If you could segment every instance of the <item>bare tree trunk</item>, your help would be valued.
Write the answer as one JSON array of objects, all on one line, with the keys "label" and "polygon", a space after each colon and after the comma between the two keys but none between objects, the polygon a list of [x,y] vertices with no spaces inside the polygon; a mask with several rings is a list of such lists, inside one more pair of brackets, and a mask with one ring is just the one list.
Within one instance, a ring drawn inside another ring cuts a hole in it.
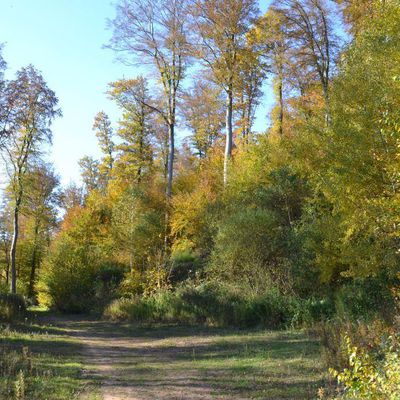
[{"label": "bare tree trunk", "polygon": [[279,107],[279,132],[280,136],[283,136],[283,128],[284,110],[284,106],[283,91],[283,87],[282,76],[280,72],[278,79],[279,79],[278,86]]},{"label": "bare tree trunk", "polygon": [[16,248],[18,239],[19,231],[19,202],[18,200],[14,209],[13,228],[13,236],[10,251],[11,273],[11,285],[10,287],[11,293],[16,294],[17,289],[16,286],[17,275],[16,270]]},{"label": "bare tree trunk", "polygon": [[6,283],[7,287],[9,285],[9,281],[10,267],[9,255],[7,253],[6,260]]},{"label": "bare tree trunk", "polygon": [[169,138],[168,145],[169,149],[168,150],[167,176],[167,182],[166,193],[167,199],[170,199],[172,195],[173,169],[174,161],[175,146],[174,141],[175,143],[174,132],[174,127],[175,129],[174,123],[170,123],[168,126],[168,134]]},{"label": "bare tree trunk", "polygon": [[164,244],[164,250],[165,256],[169,253],[170,243],[170,209],[172,194],[173,172],[174,163],[175,145],[175,139],[174,134],[175,126],[173,122],[168,125],[168,138],[169,136],[168,145],[167,172],[166,200],[165,221]]},{"label": "bare tree trunk", "polygon": [[232,153],[233,141],[233,131],[232,127],[233,109],[233,91],[231,85],[227,91],[226,114],[226,138],[225,153],[224,162],[223,181],[226,186],[228,179],[228,168]]}]

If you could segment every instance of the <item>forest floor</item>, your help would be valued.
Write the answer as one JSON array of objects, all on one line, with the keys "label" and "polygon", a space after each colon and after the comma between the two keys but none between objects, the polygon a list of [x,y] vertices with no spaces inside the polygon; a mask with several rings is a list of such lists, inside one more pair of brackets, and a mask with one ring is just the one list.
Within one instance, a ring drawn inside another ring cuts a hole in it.
[{"label": "forest floor", "polygon": [[[40,316],[34,325],[47,335],[43,343],[32,334],[23,339],[25,345],[31,346],[32,352],[45,350],[47,355],[55,352],[59,363],[63,356],[67,364],[73,356],[79,359],[81,370],[78,377],[75,372],[69,385],[80,386],[79,400],[97,399],[103,400],[226,399],[234,400],[245,399],[267,399],[272,400],[285,399],[298,400],[315,399],[318,388],[324,386],[325,373],[321,360],[319,343],[301,332],[293,331],[243,330],[197,327],[156,325],[148,326],[106,322],[80,316]],[[39,399],[54,398],[47,396]]]}]

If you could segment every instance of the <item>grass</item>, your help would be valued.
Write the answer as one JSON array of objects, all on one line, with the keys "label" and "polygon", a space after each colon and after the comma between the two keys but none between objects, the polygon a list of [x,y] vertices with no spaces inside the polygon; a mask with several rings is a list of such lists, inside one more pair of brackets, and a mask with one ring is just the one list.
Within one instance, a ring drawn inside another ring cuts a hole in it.
[{"label": "grass", "polygon": [[[99,400],[99,384],[113,393],[125,393],[127,399],[134,396],[143,399],[170,398],[203,399],[285,399],[296,400],[315,399],[318,388],[325,385],[326,374],[320,358],[320,343],[299,331],[286,331],[246,330],[158,324],[150,326],[114,323],[92,320],[81,317],[51,317],[43,322],[32,320],[0,331],[0,350],[9,355],[15,364],[11,377],[4,368],[0,372],[0,399],[17,400]],[[20,368],[24,373],[25,397],[17,397],[17,388],[21,381]]]},{"label": "grass", "polygon": [[[108,348],[113,359],[112,375],[102,377],[113,382],[118,381],[118,385],[129,388],[132,393],[140,393],[144,399],[157,398],[157,393],[163,393],[166,398],[269,399],[288,399],[295,400],[316,399],[318,389],[326,384],[326,373],[320,357],[320,344],[302,332],[293,331],[238,330],[230,329],[158,325],[145,327],[139,326],[98,323],[93,330],[98,336],[99,353],[107,354],[107,343],[101,339],[113,335],[112,345]],[[96,361],[90,367],[96,371]]]},{"label": "grass", "polygon": [[206,381],[217,389],[216,394],[240,393],[248,395],[252,398],[307,399],[314,398],[318,387],[323,385],[324,375],[321,371],[319,359],[319,347],[317,343],[311,342],[304,336],[295,332],[280,333],[269,332],[264,334],[228,335],[222,340],[216,340],[214,345],[196,356],[197,367],[201,370]]},{"label": "grass", "polygon": [[73,338],[64,335],[62,329],[49,325],[38,325],[32,317],[28,319],[23,323],[8,325],[0,325],[0,400],[69,400],[78,399],[81,393],[90,382],[82,377],[82,353],[81,345]]}]

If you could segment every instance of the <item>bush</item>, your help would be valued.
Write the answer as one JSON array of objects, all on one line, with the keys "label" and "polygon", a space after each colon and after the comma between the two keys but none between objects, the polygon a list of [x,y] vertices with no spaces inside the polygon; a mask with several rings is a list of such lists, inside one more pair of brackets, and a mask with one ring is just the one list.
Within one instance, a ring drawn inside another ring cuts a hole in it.
[{"label": "bush", "polygon": [[95,276],[94,287],[95,285],[95,297],[96,301],[95,308],[102,311],[107,304],[116,297],[119,290],[120,285],[124,278],[125,271],[123,270],[125,269],[123,265],[112,263],[106,263],[99,266],[99,270],[94,272]]},{"label": "bush", "polygon": [[278,328],[291,325],[295,308],[294,306],[296,302],[291,297],[282,295],[278,290],[273,289],[262,295],[255,296],[247,300],[241,310],[239,317],[240,325],[250,327],[260,325],[269,328]]},{"label": "bush", "polygon": [[180,318],[189,322],[222,326],[231,325],[237,325],[237,317],[238,311],[244,300],[240,294],[231,289],[211,283],[204,283],[199,285],[190,285],[183,286],[176,291],[177,296],[179,301],[176,301],[177,310]]},{"label": "bush", "polygon": [[111,304],[104,310],[104,317],[114,321],[119,321],[123,320],[139,322],[169,322],[175,320],[175,315],[171,314],[171,311],[174,311],[173,303],[174,297],[172,293],[167,291],[163,291],[151,296],[118,299],[111,302]]},{"label": "bush", "polygon": [[334,304],[332,300],[328,298],[318,299],[312,298],[298,300],[294,305],[295,311],[292,321],[292,325],[295,326],[312,327],[316,324],[329,320],[333,318],[335,314],[335,308]]},{"label": "bush", "polygon": [[120,278],[108,265],[103,269],[102,255],[98,248],[94,246],[85,245],[79,246],[67,236],[61,236],[54,244],[51,254],[45,261],[38,286],[40,303],[55,308],[60,311],[78,313],[90,311],[99,303],[99,296],[104,298],[104,291],[108,285],[112,285],[112,281]]},{"label": "bush", "polygon": [[337,318],[332,320],[323,322],[316,326],[316,330],[323,346],[323,354],[327,367],[331,367],[340,370],[349,367],[346,346],[345,337],[348,337],[353,344],[359,348],[370,349],[378,349],[382,342],[383,338],[389,336],[391,328],[388,327],[385,322],[380,319],[376,319],[372,321],[352,321],[348,319],[339,319]]},{"label": "bush", "polygon": [[200,271],[201,265],[201,261],[195,255],[190,252],[184,251],[186,252],[179,252],[178,254],[174,254],[171,260],[171,268],[170,273],[169,280],[171,284],[176,284],[196,277],[196,273]]},{"label": "bush", "polygon": [[25,300],[22,296],[15,294],[0,294],[0,320],[9,322],[24,315],[26,308]]},{"label": "bush", "polygon": [[380,346],[379,351],[372,352],[368,352],[363,349],[353,345],[350,337],[345,337],[346,352],[348,360],[348,367],[339,372],[331,368],[332,375],[336,378],[343,389],[343,393],[340,399],[356,400],[358,399],[381,400],[396,400],[400,398],[400,351],[398,338],[392,337],[388,337]]},{"label": "bush", "polygon": [[195,324],[204,324],[218,326],[226,326],[249,327],[261,326],[272,329],[291,326],[305,320],[300,314],[303,309],[300,301],[292,297],[281,294],[277,289],[273,289],[261,295],[255,296],[250,296],[242,293],[233,288],[210,282],[206,282],[198,285],[188,284],[179,287],[174,291],[164,290],[148,296],[115,300],[107,307],[104,313],[105,317],[112,320],[126,320],[142,322],[177,322]]},{"label": "bush", "polygon": [[286,265],[287,261],[284,255],[284,244],[287,240],[284,231],[280,226],[277,216],[271,211],[260,208],[251,209],[246,208],[227,216],[220,223],[218,232],[215,238],[215,245],[212,252],[210,265],[207,269],[208,274],[223,282],[228,282],[232,284],[239,282],[243,289],[247,285],[247,290],[257,294],[269,289],[271,285],[275,286],[279,282],[289,282]]},{"label": "bush", "polygon": [[395,301],[389,288],[388,281],[386,278],[370,278],[368,279],[359,279],[345,285],[336,293],[335,300],[336,313],[341,318],[353,320],[357,320],[361,318],[365,320],[372,320],[378,316],[383,318],[388,321],[392,320],[396,310]]}]

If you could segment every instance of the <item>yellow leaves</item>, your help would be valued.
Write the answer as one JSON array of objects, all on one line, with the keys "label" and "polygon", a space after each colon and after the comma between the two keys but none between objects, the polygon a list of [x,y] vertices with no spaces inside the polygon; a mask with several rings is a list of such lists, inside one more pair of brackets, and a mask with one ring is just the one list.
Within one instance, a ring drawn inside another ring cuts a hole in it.
[{"label": "yellow leaves", "polygon": [[[364,350],[352,345],[349,336],[345,336],[345,348],[348,358],[349,367],[340,372],[333,369],[329,370],[332,376],[336,378],[338,382],[345,387],[345,399],[393,400],[398,399],[400,395],[400,369],[399,356],[396,349],[391,344],[385,347],[384,359],[380,360],[377,356],[374,360],[371,355]],[[388,337],[388,342],[396,343],[393,337]]]}]

